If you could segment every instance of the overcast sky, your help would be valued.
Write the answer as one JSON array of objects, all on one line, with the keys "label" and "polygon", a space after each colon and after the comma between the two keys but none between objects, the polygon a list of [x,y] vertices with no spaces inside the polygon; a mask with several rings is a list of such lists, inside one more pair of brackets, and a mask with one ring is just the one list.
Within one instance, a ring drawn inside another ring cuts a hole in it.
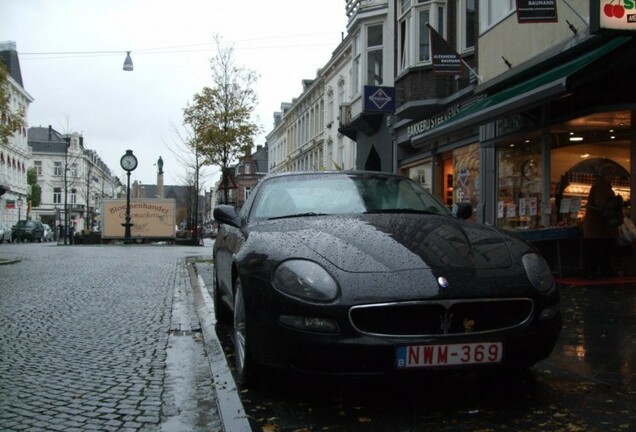
[{"label": "overcast sky", "polygon": [[[17,45],[24,87],[33,98],[28,117],[29,126],[52,126],[61,133],[78,132],[84,136],[85,147],[96,151],[116,176],[126,178],[118,160],[130,148],[138,158],[139,166],[131,175],[131,182],[156,183],[156,162],[160,155],[164,161],[164,184],[183,184],[186,171],[169,148],[182,148],[175,128],[183,133],[182,110],[204,86],[210,86],[210,60],[216,52],[213,36],[218,33],[226,46],[234,47],[234,64],[254,70],[260,75],[256,88],[259,100],[254,119],[265,129],[255,142],[261,145],[273,126],[273,113],[280,110],[280,105],[301,94],[301,80],[314,78],[318,69],[326,64],[346,29],[345,1],[340,0],[56,0],[0,0],[0,41],[14,41]],[[135,71],[122,71],[126,51],[130,51]],[[208,171],[207,189],[218,179],[218,167]],[[66,52],[91,54],[50,54]]]}]

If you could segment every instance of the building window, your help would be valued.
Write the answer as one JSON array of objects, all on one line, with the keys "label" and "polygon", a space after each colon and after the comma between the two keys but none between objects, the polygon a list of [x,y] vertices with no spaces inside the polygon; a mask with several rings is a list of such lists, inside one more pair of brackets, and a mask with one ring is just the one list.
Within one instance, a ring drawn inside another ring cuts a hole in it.
[{"label": "building window", "polygon": [[475,0],[459,0],[458,17],[458,38],[460,51],[463,52],[474,49],[476,34],[476,19]]},{"label": "building window", "polygon": [[367,27],[367,68],[366,85],[373,86],[378,86],[383,84],[383,24],[376,24]]},{"label": "building window", "polygon": [[527,139],[523,144],[498,149],[497,168],[498,176],[497,227],[508,229],[515,229],[538,228],[540,224],[542,201],[542,188],[543,184],[542,169],[542,147],[540,138]]},{"label": "building window", "polygon": [[246,201],[248,199],[251,192],[251,187],[247,186],[244,189],[244,200]]},{"label": "building window", "polygon": [[360,34],[359,32],[354,36],[352,50],[353,54],[352,75],[352,87],[351,91],[353,97],[361,92],[360,83],[361,54],[360,45]]},{"label": "building window", "polygon": [[71,192],[70,197],[70,203],[73,205],[77,204],[77,189],[73,188],[70,192]]},{"label": "building window", "polygon": [[74,178],[78,177],[78,172],[77,165],[76,163],[72,163],[70,167],[70,173],[69,171],[70,176]]},{"label": "building window", "polygon": [[398,37],[399,49],[398,48],[399,56],[399,62],[400,70],[404,70],[412,64],[411,55],[410,42],[411,38],[409,37],[411,25],[411,16],[410,14],[402,18],[399,22],[399,33]]},{"label": "building window", "polygon": [[516,10],[515,0],[480,0],[479,6],[480,26],[480,34],[498,23]]},{"label": "building window", "polygon": [[54,188],[53,189],[53,203],[56,204],[61,204],[62,202],[62,188],[58,187]]},{"label": "building window", "polygon": [[54,162],[54,176],[62,176],[63,174],[62,163],[60,162]]},{"label": "building window", "polygon": [[42,161],[34,161],[34,165],[35,171],[38,176],[42,176]]},{"label": "building window", "polygon": [[446,32],[445,18],[446,10],[445,2],[433,1],[413,5],[411,1],[402,1],[401,6],[402,14],[399,19],[398,42],[398,54],[400,71],[401,71],[416,64],[431,63],[430,40],[429,24],[445,38]]},{"label": "building window", "polygon": [[246,163],[248,164],[244,165],[244,174],[248,175],[251,174],[251,165],[250,163]]},{"label": "building window", "polygon": [[333,122],[333,112],[334,114],[333,105],[333,91],[334,90],[330,89],[327,93],[327,124]]}]

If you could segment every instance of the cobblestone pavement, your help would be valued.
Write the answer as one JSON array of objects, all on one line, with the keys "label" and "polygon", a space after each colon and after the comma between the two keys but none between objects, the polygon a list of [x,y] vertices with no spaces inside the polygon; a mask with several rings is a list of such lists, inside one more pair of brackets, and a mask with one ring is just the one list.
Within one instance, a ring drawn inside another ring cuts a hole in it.
[{"label": "cobblestone pavement", "polygon": [[0,266],[0,430],[5,431],[112,431],[219,431],[222,427],[216,411],[216,402],[191,300],[187,257],[203,255],[205,251],[200,247],[123,245],[117,246],[62,246],[35,243],[3,245],[0,249],[0,259],[21,258],[18,263]]}]

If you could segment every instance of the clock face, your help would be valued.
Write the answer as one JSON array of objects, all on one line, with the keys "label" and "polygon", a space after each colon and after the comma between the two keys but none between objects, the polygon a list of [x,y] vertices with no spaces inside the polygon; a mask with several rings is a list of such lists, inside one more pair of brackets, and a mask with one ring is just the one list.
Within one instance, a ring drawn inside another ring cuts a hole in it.
[{"label": "clock face", "polygon": [[131,171],[135,169],[137,165],[137,160],[135,156],[131,154],[127,154],[122,157],[120,162],[123,169],[127,171]]}]

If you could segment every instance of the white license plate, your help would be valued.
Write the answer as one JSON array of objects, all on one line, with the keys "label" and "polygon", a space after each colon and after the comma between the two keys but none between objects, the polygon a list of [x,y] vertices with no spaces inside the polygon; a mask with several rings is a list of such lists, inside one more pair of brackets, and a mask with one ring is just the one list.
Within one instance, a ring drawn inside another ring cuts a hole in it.
[{"label": "white license plate", "polygon": [[446,344],[432,345],[417,345],[400,347],[397,349],[396,364],[398,368],[432,367],[443,366],[468,365],[498,363],[502,361],[503,347],[501,342],[482,342],[480,343]]}]

